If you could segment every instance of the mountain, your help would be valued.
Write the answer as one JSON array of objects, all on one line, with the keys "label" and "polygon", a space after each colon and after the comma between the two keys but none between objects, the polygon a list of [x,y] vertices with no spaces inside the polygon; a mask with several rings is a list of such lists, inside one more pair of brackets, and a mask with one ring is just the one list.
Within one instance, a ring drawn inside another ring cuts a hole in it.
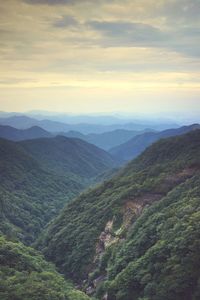
[{"label": "mountain", "polygon": [[151,129],[147,129],[144,131],[137,131],[121,129],[115,129],[117,130],[97,134],[93,133],[85,135],[80,133],[81,132],[74,131],[70,131],[65,133],[60,133],[61,135],[69,137],[74,137],[82,139],[97,146],[97,147],[101,148],[105,150],[108,150],[129,140],[133,137],[147,131],[152,131]]},{"label": "mountain", "polygon": [[51,137],[52,135],[52,134],[37,126],[34,126],[30,128],[22,130],[23,129],[17,129],[13,127],[9,126],[0,125],[0,138],[4,138],[9,140],[16,141],[31,139],[35,139],[45,137]]},{"label": "mountain", "polygon": [[[79,115],[66,113],[58,113],[46,111],[41,111],[35,110],[37,111],[29,111],[24,114],[28,116],[40,120],[46,120],[46,119],[59,122],[71,124],[88,124],[92,125],[93,124],[106,125],[121,124],[121,125],[130,123],[134,123],[134,126],[141,126],[145,128],[151,127],[157,130],[163,130],[169,128],[178,127],[177,123],[173,120],[160,115],[155,115],[150,118],[144,115],[139,117],[132,115],[121,115],[116,113],[110,114],[83,114]],[[16,115],[21,115],[18,113],[8,113],[7,112],[7,116]],[[4,118],[6,113],[3,113]],[[0,114],[1,117],[1,111]]]},{"label": "mountain", "polygon": [[200,291],[199,285],[200,271],[200,213],[200,130],[195,130],[184,135],[160,140],[149,147],[136,159],[132,161],[114,177],[93,189],[83,193],[67,205],[60,214],[47,228],[40,237],[37,244],[49,260],[53,261],[65,276],[74,280],[89,294],[96,294],[97,299],[120,300],[140,299],[163,300],[175,299],[180,300],[186,300],[199,299]]},{"label": "mountain", "polygon": [[17,143],[2,139],[0,139],[0,219],[0,232],[10,237],[16,237],[27,244],[32,243],[44,227],[52,218],[56,216],[65,203],[71,199],[79,193],[94,180],[97,181],[98,176],[114,167],[115,163],[111,156],[104,151],[83,141],[75,139],[71,139],[63,137],[57,137],[55,138],[49,138],[30,140]]},{"label": "mountain", "polygon": [[70,130],[70,125],[63,123],[55,121],[47,120],[39,120],[23,115],[15,115],[17,116],[13,116],[6,118],[0,118],[0,124],[14,127],[18,129],[26,129],[31,127],[36,126],[40,127],[47,131],[51,132],[68,131]]},{"label": "mountain", "polygon": [[138,135],[131,139],[125,143],[113,148],[109,150],[109,153],[116,157],[118,159],[123,160],[125,161],[130,160],[136,157],[141,153],[149,146],[160,139],[183,134],[193,130],[198,129],[200,128],[200,124],[192,124],[194,125],[180,127],[180,128],[173,129],[169,129],[164,131],[158,132],[146,132],[140,135]]},{"label": "mountain", "polygon": [[59,135],[71,138],[77,138],[87,141],[87,135],[81,133],[81,132],[71,130],[67,132],[60,132],[56,134]]},{"label": "mountain", "polygon": [[14,116],[6,117],[1,117],[0,120],[0,124],[2,125],[11,126],[18,129],[25,129],[29,128],[33,126],[38,126],[37,122],[38,121],[33,118],[28,117],[23,115],[12,115]]},{"label": "mountain", "polygon": [[45,261],[41,255],[33,249],[25,246],[21,243],[7,240],[2,236],[0,236],[0,261],[1,269],[0,274],[1,280],[0,299],[5,300],[17,299],[24,300],[37,300],[41,299],[46,300],[59,300],[63,299],[70,300],[90,300],[87,296],[81,292],[74,289],[70,283],[66,282],[62,276],[56,271],[53,265]]},{"label": "mountain", "polygon": [[98,148],[97,147],[82,140],[74,138],[69,138],[62,136],[58,136],[54,138],[46,138],[34,140],[30,140],[19,142],[19,144],[39,162],[44,167],[49,170],[56,172],[56,174],[61,174],[72,178],[75,176],[83,182],[87,180],[97,176],[102,173],[116,166],[116,161],[112,157],[112,156],[103,150]]},{"label": "mountain", "polygon": [[121,129],[117,129],[115,130],[110,132],[106,132],[101,134],[91,134],[87,135],[87,141],[92,143],[101,148],[108,150],[111,148],[121,144],[127,141],[138,134],[140,133],[137,131],[133,131]]},{"label": "mountain", "polygon": [[142,131],[147,128],[151,128],[155,130],[162,130],[162,128],[168,128],[172,126],[172,124],[154,124],[153,122],[151,127],[147,124],[139,122],[118,123],[105,125],[101,124],[80,123],[74,124],[66,123],[48,119],[39,119],[34,118],[24,115],[14,115],[16,116],[4,117],[0,117],[0,124],[14,127],[18,129],[26,129],[33,126],[38,126],[42,128],[47,131],[54,133],[60,132],[77,131],[83,134],[95,133],[100,134],[98,133],[103,133],[109,131],[113,131],[119,129],[129,130],[134,131]]},{"label": "mountain", "polygon": [[51,220],[54,217],[67,201],[79,193],[85,186],[70,178],[51,173],[43,168],[37,161],[18,144],[7,140],[0,139],[0,204],[1,208],[0,213],[0,231],[5,234],[11,237],[17,237],[24,242],[28,244],[34,241],[35,238],[47,222]]}]

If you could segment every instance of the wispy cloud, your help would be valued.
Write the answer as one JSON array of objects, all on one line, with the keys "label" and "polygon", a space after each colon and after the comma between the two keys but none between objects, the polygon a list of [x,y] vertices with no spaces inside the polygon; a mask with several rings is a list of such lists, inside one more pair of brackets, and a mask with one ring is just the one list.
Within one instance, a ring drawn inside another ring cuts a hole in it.
[{"label": "wispy cloud", "polygon": [[86,23],[93,29],[101,32],[107,37],[106,41],[109,46],[108,40],[110,41],[110,45],[119,46],[123,45],[136,46],[151,46],[156,44],[159,42],[165,41],[168,37],[167,33],[162,32],[161,30],[150,25],[142,23],[125,22],[117,21],[113,22],[103,21],[93,21]]},{"label": "wispy cloud", "polygon": [[26,2],[33,5],[43,4],[48,5],[59,5],[68,4],[72,4],[78,1],[79,0],[23,0]]},{"label": "wispy cloud", "polygon": [[78,21],[73,17],[69,15],[65,15],[65,16],[60,17],[58,20],[53,23],[54,26],[60,28],[72,27],[76,27],[80,25]]}]

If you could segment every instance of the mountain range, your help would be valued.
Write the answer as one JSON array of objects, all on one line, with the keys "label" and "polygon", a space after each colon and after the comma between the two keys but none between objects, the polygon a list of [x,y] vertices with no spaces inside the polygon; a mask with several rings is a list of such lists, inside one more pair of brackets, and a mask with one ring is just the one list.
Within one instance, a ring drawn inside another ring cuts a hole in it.
[{"label": "mountain range", "polygon": [[34,139],[46,137],[52,137],[53,135],[45,130],[37,126],[35,126],[25,129],[18,129],[10,126],[4,125],[0,125],[0,138],[2,138],[14,141],[18,141],[30,139]]},{"label": "mountain range", "polygon": [[7,118],[15,116],[25,116],[39,120],[49,120],[63,123],[72,124],[88,124],[92,125],[93,124],[106,125],[106,126],[115,124],[119,124],[123,125],[124,124],[133,123],[144,128],[148,127],[151,128],[151,127],[158,130],[162,130],[174,127],[178,127],[178,124],[173,120],[169,118],[159,116],[155,117],[155,115],[151,117],[145,116],[125,115],[116,113],[108,114],[81,114],[79,115],[61,112],[54,112],[46,111],[35,110],[29,111],[23,113],[19,112],[8,112],[0,111],[0,118]]},{"label": "mountain range", "polygon": [[200,291],[199,285],[200,271],[199,265],[200,257],[200,234],[200,213],[200,130],[194,130],[187,134],[158,141],[148,148],[136,159],[132,161],[116,175],[111,179],[91,190],[83,193],[77,198],[69,203],[55,220],[44,230],[37,243],[38,249],[42,250],[48,260],[53,261],[61,272],[68,278],[72,279],[84,290],[90,295],[95,295],[98,299],[119,300],[141,299],[162,300],[174,299],[179,300],[199,299]]},{"label": "mountain range", "polygon": [[12,142],[4,139],[0,139],[0,203],[1,207],[0,214],[1,222],[0,227],[0,231],[10,237],[16,237],[27,244],[31,244],[42,229],[52,218],[56,216],[65,203],[71,199],[87,186],[93,182],[99,175],[111,169],[117,165],[109,154],[98,148],[81,140],[73,139],[62,137],[56,137],[54,138],[44,138],[31,140],[20,142]]},{"label": "mountain range", "polygon": [[[18,129],[26,129],[33,126],[38,126],[50,132],[56,133],[59,132],[76,131],[80,132],[84,134],[95,133],[102,133],[119,129],[131,130],[136,131],[142,131],[146,129],[146,128],[150,128],[156,130],[160,130],[168,128],[172,126],[172,124],[157,124],[151,123],[143,124],[140,122],[132,122],[130,121],[126,123],[117,123],[105,125],[106,124],[83,123],[78,123],[74,124],[66,123],[48,119],[38,119],[24,115],[16,115],[8,117],[0,117],[0,124],[14,127]],[[175,124],[174,126],[179,126]]]},{"label": "mountain range", "polygon": [[113,147],[121,144],[127,141],[133,137],[147,131],[151,131],[149,128],[144,131],[138,131],[119,129],[113,131],[102,133],[97,134],[93,133],[89,134],[84,134],[77,131],[59,132],[52,133],[45,130],[38,126],[34,126],[26,129],[19,129],[6,125],[0,125],[0,137],[3,138],[14,141],[20,141],[24,140],[41,138],[46,137],[52,137],[57,135],[61,135],[67,137],[79,138],[95,145],[100,148],[105,149],[103,150],[108,150]]},{"label": "mountain range", "polygon": [[159,132],[146,132],[142,134],[136,136],[124,143],[109,150],[109,153],[116,157],[118,159],[126,161],[130,160],[136,157],[141,153],[149,146],[160,139],[183,134],[196,129],[200,129],[200,125],[198,124],[192,124],[192,125],[180,127],[181,128],[169,129]]},{"label": "mountain range", "polygon": [[146,129],[142,131],[138,131],[121,129],[117,129],[115,130],[97,134],[93,133],[87,134],[88,135],[80,134],[82,133],[76,131],[72,131],[60,133],[61,135],[69,137],[76,137],[82,139],[99,147],[103,149],[108,151],[110,149],[114,147],[122,144],[134,137],[145,132],[149,132],[154,130],[148,129]]},{"label": "mountain range", "polygon": [[[108,300],[198,300],[200,296],[200,213],[200,131],[198,123],[189,126],[157,132],[145,132],[132,138],[120,148],[128,143],[130,152],[120,152],[114,156],[83,139],[90,138],[105,147],[123,140],[136,132],[119,130],[102,134],[84,134],[80,132],[66,132],[77,137],[68,137],[46,131],[42,128],[18,129],[1,125],[0,131],[7,139],[0,138],[0,276],[1,280],[0,299],[7,300],[13,299],[28,300],[87,300],[91,299]],[[121,159],[131,159],[132,156],[138,156],[120,169]]]}]

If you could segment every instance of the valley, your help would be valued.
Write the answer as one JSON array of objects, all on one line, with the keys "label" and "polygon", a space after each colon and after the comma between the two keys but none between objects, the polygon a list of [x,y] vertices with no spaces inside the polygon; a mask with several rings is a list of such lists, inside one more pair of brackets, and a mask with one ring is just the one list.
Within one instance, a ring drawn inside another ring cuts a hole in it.
[{"label": "valley", "polygon": [[[53,299],[84,300],[88,299],[111,300],[136,300],[143,299],[156,300],[173,298],[179,300],[199,299],[198,279],[200,275],[198,265],[199,248],[198,213],[199,208],[200,152],[200,135],[199,124],[158,132],[146,132],[130,138],[129,147],[136,151],[136,158],[127,163],[123,162],[125,157],[108,152],[79,137],[67,137],[67,133],[62,135],[56,135],[36,128],[37,134],[33,136],[34,129],[23,130],[1,125],[0,132],[6,133],[8,139],[0,139],[0,174],[1,179],[0,194],[0,232],[1,236],[0,251],[0,261],[3,286],[0,290],[0,296],[6,300],[11,298],[22,299]],[[185,253],[186,261],[182,262],[179,249]],[[139,148],[133,143],[134,139],[142,144]],[[96,139],[102,141],[102,135],[95,134]],[[112,131],[107,134],[112,139]],[[183,284],[182,279],[191,284]],[[125,147],[123,143],[118,147]],[[191,273],[190,268],[196,271]],[[27,287],[30,293],[26,292]]]},{"label": "valley", "polygon": [[200,300],[200,42],[200,0],[6,0],[0,0],[0,251],[0,300]]}]

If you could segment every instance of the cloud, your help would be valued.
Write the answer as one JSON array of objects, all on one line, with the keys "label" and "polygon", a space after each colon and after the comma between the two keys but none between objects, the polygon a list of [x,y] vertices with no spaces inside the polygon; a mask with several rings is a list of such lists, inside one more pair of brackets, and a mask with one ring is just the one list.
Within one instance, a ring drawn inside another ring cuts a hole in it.
[{"label": "cloud", "polygon": [[161,29],[149,24],[129,22],[115,21],[110,22],[108,21],[91,21],[87,22],[87,26],[91,29],[97,32],[101,33],[101,38],[95,41],[101,46],[106,47],[149,47],[162,48],[168,50],[173,51],[187,55],[191,57],[200,57],[200,44],[197,42],[199,37],[200,32],[200,28],[195,26],[178,26],[174,28],[167,28]]},{"label": "cloud", "polygon": [[54,5],[52,6],[61,5],[72,5],[79,4],[85,4],[90,3],[95,4],[107,2],[111,2],[114,0],[84,0],[84,3],[83,2],[83,0],[22,0],[25,2],[34,5]]},{"label": "cloud", "polygon": [[26,2],[30,4],[35,4],[35,5],[39,4],[52,5],[56,5],[71,4],[75,4],[73,3],[78,2],[78,0],[23,0]]},{"label": "cloud", "polygon": [[170,20],[174,22],[181,21],[194,21],[199,20],[200,5],[200,1],[198,0],[177,0],[173,1],[168,1],[164,2],[162,6],[160,6],[160,9],[158,9],[157,13],[161,14],[168,18]]},{"label": "cloud", "polygon": [[67,27],[75,27],[79,25],[79,23],[74,17],[67,15],[65,16],[64,16],[60,19],[56,21],[53,25],[56,27],[60,28]]},{"label": "cloud", "polygon": [[114,21],[116,22],[95,21],[91,21],[86,24],[92,29],[101,32],[103,36],[103,42],[105,46],[119,46],[123,45],[124,46],[143,46],[147,45],[151,46],[156,45],[164,41],[168,38],[167,33],[163,32],[159,29],[150,25],[145,24],[141,23],[126,22]]}]

